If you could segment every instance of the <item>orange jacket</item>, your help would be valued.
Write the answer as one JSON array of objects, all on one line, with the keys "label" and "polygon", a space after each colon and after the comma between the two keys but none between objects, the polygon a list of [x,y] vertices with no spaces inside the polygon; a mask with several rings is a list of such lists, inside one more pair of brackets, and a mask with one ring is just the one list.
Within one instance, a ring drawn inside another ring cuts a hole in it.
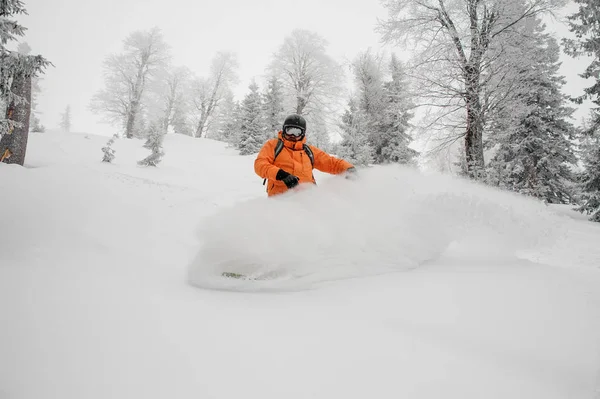
[{"label": "orange jacket", "polygon": [[[254,162],[254,166],[256,174],[263,178],[268,179],[267,184],[267,192],[269,196],[285,193],[288,189],[285,184],[281,181],[276,180],[277,172],[281,169],[299,178],[299,183],[315,183],[313,172],[313,166],[309,157],[304,150],[303,147],[306,141],[306,137],[297,142],[293,142],[283,139],[281,130],[278,134],[278,139],[274,138],[267,141],[263,146]],[[313,153],[314,157],[314,168],[326,173],[335,174],[341,174],[354,165],[344,160],[336,158],[317,148],[311,145],[309,146]],[[275,150],[278,140],[282,140],[284,144],[283,148],[275,160],[274,158]]]}]

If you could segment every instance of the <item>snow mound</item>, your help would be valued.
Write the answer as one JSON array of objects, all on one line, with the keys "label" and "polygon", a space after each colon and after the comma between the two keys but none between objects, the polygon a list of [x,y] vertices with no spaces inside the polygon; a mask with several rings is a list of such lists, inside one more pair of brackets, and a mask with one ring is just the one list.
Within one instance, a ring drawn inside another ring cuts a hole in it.
[{"label": "snow mound", "polygon": [[[347,180],[340,177],[327,177],[317,186],[304,186],[299,190],[278,197],[253,199],[224,208],[202,221],[199,231],[201,249],[189,268],[189,280],[192,285],[205,288],[249,290],[286,290],[310,288],[321,282],[410,270],[438,257],[449,248],[455,246],[470,246],[470,254],[483,260],[509,256],[514,259],[519,251],[550,243],[557,238],[562,220],[543,204],[522,196],[497,190],[458,178],[444,175],[426,175],[413,169],[396,166],[370,168],[362,171],[358,180]],[[222,272],[238,273],[251,277],[253,281],[222,278]]]}]

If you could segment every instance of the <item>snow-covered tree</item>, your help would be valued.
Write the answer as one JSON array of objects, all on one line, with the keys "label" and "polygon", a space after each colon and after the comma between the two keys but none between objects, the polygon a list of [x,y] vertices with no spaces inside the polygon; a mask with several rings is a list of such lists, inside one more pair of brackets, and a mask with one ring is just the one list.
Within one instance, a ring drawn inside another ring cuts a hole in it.
[{"label": "snow-covered tree", "polygon": [[[31,98],[30,105],[31,103],[30,124],[29,122],[31,132],[44,132],[45,128],[41,122],[39,116],[39,112],[37,109],[37,97],[41,92],[41,88],[40,81],[43,79],[39,76],[33,76],[32,79]],[[32,50],[27,42],[20,42],[16,50],[21,54],[26,55],[30,55]]]},{"label": "snow-covered tree", "polygon": [[597,130],[600,126],[600,24],[598,23],[600,14],[600,4],[595,0],[574,0],[579,6],[578,11],[574,14],[568,17],[569,23],[569,30],[577,36],[573,39],[563,39],[564,48],[565,52],[575,58],[585,55],[591,57],[591,61],[584,71],[579,75],[585,79],[593,79],[593,84],[584,90],[584,94],[576,99],[576,102],[580,104],[586,99],[590,99],[596,106],[592,111],[592,121],[591,130]]},{"label": "snow-covered tree", "polygon": [[600,130],[594,130],[589,132],[589,137],[586,137],[582,146],[584,171],[581,175],[581,190],[582,192],[580,200],[581,205],[576,209],[591,216],[590,220],[600,223]]},{"label": "snow-covered tree", "polygon": [[[386,104],[383,82],[383,74],[381,66],[382,59],[380,55],[374,56],[369,50],[360,53],[356,56],[352,64],[352,69],[354,76],[354,80],[357,92],[357,99],[351,100],[351,109],[355,107],[358,108],[352,114],[361,121],[363,132],[368,138],[371,147],[376,153],[381,153],[381,125]],[[356,105],[352,104],[355,101]]]},{"label": "snow-covered tree", "polygon": [[64,112],[61,115],[60,127],[62,131],[66,132],[70,132],[72,124],[71,119],[71,109],[70,105],[67,105]]},{"label": "snow-covered tree", "polygon": [[118,138],[118,134],[114,134],[109,140],[106,145],[102,148],[103,155],[102,162],[105,162],[110,163],[114,160],[115,156],[115,151],[112,147],[112,146],[117,138]]},{"label": "snow-covered tree", "polygon": [[238,63],[236,54],[221,52],[214,57],[211,63],[210,74],[208,78],[197,78],[193,83],[193,108],[195,123],[194,137],[205,137],[211,126],[212,120],[216,112],[219,105],[231,90],[231,86],[238,81],[237,73]]},{"label": "snow-covered tree", "polygon": [[245,97],[242,103],[241,112],[240,141],[238,146],[241,155],[246,155],[258,153],[265,141],[266,130],[263,109],[262,97],[259,91],[259,88],[254,79],[249,86],[250,91]]},{"label": "snow-covered tree", "polygon": [[185,97],[189,95],[188,87],[190,83],[192,74],[190,70],[186,67],[178,66],[180,67],[171,67],[158,72],[147,87],[148,93],[145,104],[148,122],[158,124],[166,135],[171,130],[176,131],[175,126],[176,122],[177,112],[184,109],[187,104],[183,104],[189,100]]},{"label": "snow-covered tree", "polygon": [[425,0],[416,2],[411,0],[387,0],[383,2],[389,12],[389,18],[378,27],[386,42],[400,42],[415,46],[417,50],[410,69],[414,70],[421,96],[428,105],[439,108],[441,114],[430,123],[430,129],[440,129],[463,138],[468,177],[479,178],[483,175],[484,159],[483,136],[486,116],[482,97],[488,81],[482,73],[488,63],[492,61],[489,57],[490,49],[496,47],[500,38],[513,30],[516,24],[525,19],[560,7],[561,0]]},{"label": "snow-covered tree", "polygon": [[414,164],[419,154],[416,150],[409,147],[413,140],[409,132],[410,126],[410,121],[414,115],[412,111],[414,107],[412,100],[408,80],[402,62],[392,53],[389,65],[391,80],[384,83],[385,94],[386,98],[386,104],[381,135],[381,150],[376,156],[381,163],[391,162],[405,164]]},{"label": "snow-covered tree", "polygon": [[374,151],[369,139],[367,122],[365,114],[360,110],[358,105],[359,101],[354,98],[350,98],[348,107],[342,117],[342,122],[340,126],[343,133],[343,138],[341,142],[338,146],[337,155],[342,158],[347,160],[355,165],[367,166],[373,162],[374,156]]},{"label": "snow-covered tree", "polygon": [[182,91],[180,99],[174,103],[171,119],[171,125],[175,133],[190,136],[194,136],[195,129],[196,127],[193,118],[193,77],[190,77],[190,80],[185,83],[181,88]]},{"label": "snow-covered tree", "polygon": [[333,58],[326,53],[327,41],[316,33],[300,29],[295,29],[289,35],[285,37],[284,42],[276,52],[270,66],[271,74],[279,78],[282,83],[285,96],[285,113],[296,113],[306,116],[318,110],[324,113],[330,113],[333,105],[337,105],[342,96],[344,76],[343,71]]},{"label": "snow-covered tree", "polygon": [[390,58],[389,73],[391,80],[387,80],[384,75],[382,55],[375,56],[369,51],[359,53],[354,61],[353,69],[357,91],[357,105],[362,121],[364,132],[367,136],[372,150],[373,150],[373,163],[411,163],[418,154],[414,150],[409,148],[412,138],[408,133],[409,121],[412,117],[411,109],[412,105],[409,99],[408,86],[402,65],[395,55]]},{"label": "snow-covered tree", "polygon": [[558,75],[560,50],[556,40],[547,34],[542,33],[543,26],[533,19],[528,22],[538,25],[529,35],[537,45],[528,47],[527,58],[521,60],[521,65],[523,77],[520,81],[524,87],[518,91],[518,101],[512,101],[513,111],[518,118],[514,126],[508,126],[505,132],[496,136],[495,141],[499,143],[494,156],[490,163],[490,172],[488,178],[501,187],[539,198],[548,203],[571,203],[573,198],[572,187],[574,178],[572,169],[576,162],[572,141],[575,129],[567,120],[574,110],[566,106],[568,99],[561,91],[565,83],[564,78]]},{"label": "snow-covered tree", "polygon": [[142,160],[138,162],[139,165],[148,166],[152,166],[156,167],[161,161],[164,155],[163,146],[163,139],[165,135],[163,128],[159,123],[154,123],[150,126],[147,139],[143,147],[151,150],[151,154]]},{"label": "snow-covered tree", "polygon": [[10,42],[15,40],[20,36],[24,36],[25,28],[12,19],[17,15],[26,13],[23,2],[19,0],[1,0],[0,5],[0,102],[4,111],[4,115],[0,120],[0,161],[9,163],[24,164],[28,137],[31,112],[31,102],[32,80],[40,74],[50,63],[40,55],[36,56],[21,54],[17,51],[11,51],[5,46]]},{"label": "snow-covered tree", "polygon": [[235,101],[231,106],[230,111],[227,118],[222,126],[223,132],[222,136],[227,143],[239,149],[238,147],[241,140],[242,131],[241,130],[241,123],[242,107],[239,101]]},{"label": "snow-covered tree", "polygon": [[331,146],[331,141],[329,133],[329,124],[327,120],[328,114],[322,110],[316,110],[305,116],[307,125],[306,136],[306,142],[307,144],[316,146],[325,151],[329,151]]},{"label": "snow-covered tree", "polygon": [[568,17],[570,31],[575,34],[575,39],[564,39],[565,52],[575,58],[585,55],[591,58],[591,61],[580,76],[586,79],[593,79],[592,85],[586,88],[583,95],[575,99],[580,105],[586,99],[590,99],[595,106],[591,109],[591,120],[584,133],[584,142],[582,147],[584,170],[581,177],[581,187],[582,191],[581,206],[577,209],[590,215],[593,221],[600,222],[600,23],[599,25],[600,5],[596,0],[574,0],[579,6],[577,12]]},{"label": "snow-covered tree", "polygon": [[215,116],[215,122],[213,125],[209,138],[225,142],[237,147],[240,141],[240,120],[241,106],[239,102],[235,100],[233,93],[229,92],[224,96]]},{"label": "snow-covered tree", "polygon": [[136,31],[130,34],[123,42],[124,51],[119,54],[114,54],[107,57],[104,62],[105,88],[100,91],[93,96],[90,106],[93,112],[104,114],[106,121],[117,124],[123,128],[125,137],[130,138],[143,133],[143,129],[139,120],[143,109],[143,98],[150,80],[154,78],[167,67],[170,57],[170,48],[165,42],[160,29],[154,27],[148,31]]},{"label": "snow-covered tree", "polygon": [[275,135],[281,128],[286,115],[284,106],[285,100],[283,88],[283,84],[278,77],[273,75],[269,78],[264,96],[264,112],[266,120],[266,124],[269,135]]}]

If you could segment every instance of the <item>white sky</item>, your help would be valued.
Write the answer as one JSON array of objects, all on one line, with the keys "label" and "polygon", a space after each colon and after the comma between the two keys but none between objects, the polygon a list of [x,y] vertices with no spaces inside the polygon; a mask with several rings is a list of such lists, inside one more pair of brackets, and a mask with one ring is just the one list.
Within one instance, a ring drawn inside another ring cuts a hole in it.
[{"label": "white sky", "polygon": [[[110,53],[120,51],[123,39],[133,31],[157,26],[162,29],[166,42],[171,44],[174,64],[187,66],[200,76],[205,75],[211,59],[217,51],[233,51],[238,53],[240,82],[237,92],[239,97],[244,93],[252,77],[260,77],[274,52],[289,32],[296,28],[304,28],[317,32],[329,42],[329,54],[341,62],[351,59],[360,51],[380,47],[380,37],[374,30],[378,18],[385,18],[386,12],[378,0],[210,0],[24,0],[29,16],[19,17],[19,21],[28,29],[23,40],[29,43],[34,54],[41,54],[54,64],[43,77],[42,90],[38,102],[41,122],[50,130],[58,125],[61,113],[68,104],[72,107],[72,130],[111,136],[116,129],[101,122],[101,118],[88,111],[89,98],[102,87],[102,60]],[[580,94],[581,87],[585,86],[576,75],[587,64],[564,57],[565,66],[562,71],[569,83],[568,94]]]}]

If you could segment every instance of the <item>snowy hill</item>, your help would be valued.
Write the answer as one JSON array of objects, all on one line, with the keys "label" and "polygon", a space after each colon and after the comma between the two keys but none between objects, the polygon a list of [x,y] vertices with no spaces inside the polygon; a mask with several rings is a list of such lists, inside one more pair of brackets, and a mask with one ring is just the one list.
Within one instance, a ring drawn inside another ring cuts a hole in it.
[{"label": "snowy hill", "polygon": [[[378,167],[363,171],[357,181],[318,174],[318,187],[267,200],[262,182],[253,172],[253,156],[241,157],[221,143],[178,136],[166,136],[164,162],[157,168],[143,168],[135,163],[149,153],[138,140],[117,140],[115,164],[100,163],[107,137],[79,134],[48,133],[31,135],[26,167],[0,164],[3,233],[0,245],[0,399],[77,398],[395,398],[599,398],[600,389],[600,228],[566,208],[548,207],[525,198],[445,176],[427,175],[400,167]],[[257,282],[219,278],[222,270],[279,276],[274,280]]]}]

